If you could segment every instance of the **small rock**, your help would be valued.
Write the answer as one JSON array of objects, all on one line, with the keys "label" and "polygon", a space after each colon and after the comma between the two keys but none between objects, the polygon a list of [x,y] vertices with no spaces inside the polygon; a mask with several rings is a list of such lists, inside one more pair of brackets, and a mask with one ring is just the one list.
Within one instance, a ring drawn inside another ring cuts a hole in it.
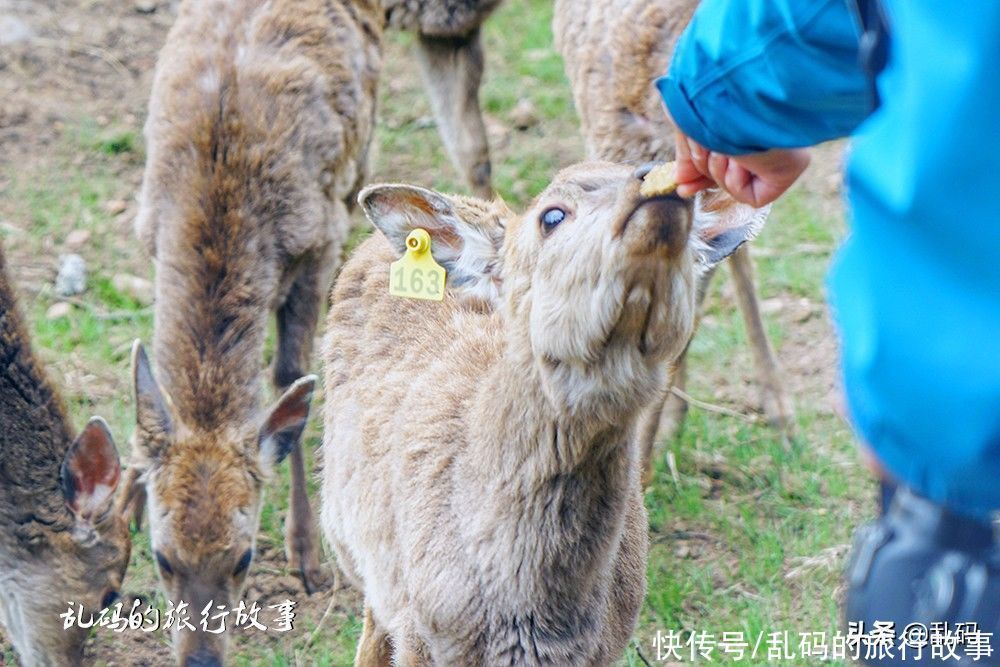
[{"label": "small rock", "polygon": [[0,220],[0,234],[14,236],[21,235],[24,231],[19,227],[11,223],[6,221]]},{"label": "small rock", "polygon": [[156,11],[158,4],[155,0],[135,0],[134,6],[136,11],[143,14],[150,14]]},{"label": "small rock", "polygon": [[78,254],[68,254],[60,257],[59,268],[55,283],[55,291],[59,296],[66,297],[82,294],[86,289],[86,282],[87,274],[85,261]]},{"label": "small rock", "polygon": [[795,305],[795,310],[793,317],[796,323],[803,323],[817,316],[822,314],[822,306],[815,304],[807,299],[801,298]]},{"label": "small rock", "polygon": [[510,121],[515,128],[520,131],[524,131],[536,125],[539,121],[537,109],[532,101],[527,98],[521,98],[509,114]]},{"label": "small rock", "polygon": [[752,250],[752,256],[759,258],[772,258],[782,256],[781,252],[774,248],[759,246],[755,246]]},{"label": "small rock", "polygon": [[112,285],[116,291],[131,298],[144,306],[152,305],[154,298],[154,290],[153,285],[150,281],[140,277],[128,274],[115,274],[112,279]]},{"label": "small rock", "polygon": [[128,206],[126,201],[119,199],[109,200],[103,205],[105,209],[111,216],[116,216],[124,212]]},{"label": "small rock", "polygon": [[831,250],[830,246],[814,243],[800,243],[795,246],[795,252],[800,254],[811,255],[822,255],[829,254]]},{"label": "small rock", "polygon": [[8,15],[0,15],[0,46],[10,46],[31,39],[34,35],[34,31],[22,20],[14,16]]},{"label": "small rock", "polygon": [[487,114],[483,116],[490,147],[494,150],[498,150],[506,147],[510,144],[511,138],[511,130],[504,122]]},{"label": "small rock", "polygon": [[79,249],[85,246],[89,241],[91,237],[91,233],[90,230],[82,229],[75,229],[70,232],[67,235],[65,242],[66,246],[71,249]]},{"label": "small rock", "polygon": [[46,312],[46,318],[51,321],[66,318],[72,313],[72,305],[67,302],[58,302],[50,306]]},{"label": "small rock", "polygon": [[81,29],[80,21],[74,17],[63,17],[59,22],[59,27],[64,31],[71,34],[78,34]]},{"label": "small rock", "polygon": [[418,130],[429,129],[435,127],[436,123],[435,119],[432,116],[426,115],[415,119],[413,122],[413,127]]},{"label": "small rock", "polygon": [[760,304],[760,309],[763,314],[768,315],[772,315],[785,309],[787,304],[785,299],[781,297],[771,297],[773,298],[764,299]]}]

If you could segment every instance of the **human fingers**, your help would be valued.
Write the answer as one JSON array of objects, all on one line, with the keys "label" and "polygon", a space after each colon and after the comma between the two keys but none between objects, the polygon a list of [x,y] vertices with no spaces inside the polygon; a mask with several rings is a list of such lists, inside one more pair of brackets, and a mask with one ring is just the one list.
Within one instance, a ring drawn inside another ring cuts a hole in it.
[{"label": "human fingers", "polygon": [[678,182],[676,193],[683,198],[690,198],[700,191],[716,187],[715,182],[709,178],[701,176],[695,180],[684,183]]},{"label": "human fingers", "polygon": [[723,154],[713,152],[708,156],[707,164],[709,175],[719,187],[725,187],[725,177],[727,168],[730,161],[729,157]]},{"label": "human fingers", "polygon": [[708,169],[708,162],[710,151],[702,146],[697,142],[685,136],[685,148],[690,156],[691,163],[702,176],[710,177],[710,173]]},{"label": "human fingers", "polygon": [[679,185],[695,181],[703,176],[697,169],[692,162],[690,149],[687,142],[687,137],[681,131],[675,131],[675,149],[676,154],[675,165],[675,179]]}]

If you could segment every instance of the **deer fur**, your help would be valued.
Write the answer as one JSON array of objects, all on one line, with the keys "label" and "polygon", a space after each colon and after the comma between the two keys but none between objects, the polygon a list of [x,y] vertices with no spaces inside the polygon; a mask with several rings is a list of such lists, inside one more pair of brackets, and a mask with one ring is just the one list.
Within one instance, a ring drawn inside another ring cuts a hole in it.
[{"label": "deer fur", "polygon": [[[158,59],[146,127],[147,157],[136,232],[156,260],[154,352],[159,384],[141,347],[133,355],[137,408],[136,467],[148,496],[151,539],[168,598],[192,605],[236,603],[254,550],[264,482],[285,455],[291,453],[292,490],[285,537],[290,566],[300,571],[308,593],[322,580],[314,523],[306,491],[300,439],[308,414],[314,379],[307,376],[318,315],[350,226],[348,216],[363,178],[374,121],[383,18],[375,0],[190,0],[183,3]],[[179,660],[215,665],[224,655],[225,636],[188,632],[174,637]],[[277,339],[272,378],[275,389],[285,392],[269,413],[261,411],[261,363],[270,313],[276,312]]]},{"label": "deer fur", "polygon": [[[380,231],[356,250],[335,284],[325,341],[324,468],[321,523],[347,577],[365,594],[366,621],[355,664],[520,665],[562,664],[605,665],[619,658],[632,633],[644,593],[648,528],[638,480],[639,453],[634,435],[638,417],[663,384],[666,365],[683,351],[694,325],[697,276],[715,257],[712,243],[724,237],[752,237],[763,218],[756,217],[737,229],[692,229],[692,205],[674,196],[643,200],[632,168],[606,163],[587,163],[562,171],[522,216],[503,205],[400,185],[370,186],[359,195],[366,214]],[[417,226],[430,232],[434,257],[449,272],[444,302],[419,302],[388,295],[389,264],[402,254],[407,233]],[[554,206],[565,212],[566,220],[547,231],[539,219]]]},{"label": "deer fur", "polygon": [[26,328],[18,310],[3,251],[0,247],[0,461],[0,620],[23,665],[81,665],[83,645],[88,631],[77,626],[64,630],[60,614],[79,604],[92,613],[115,601],[127,567],[131,546],[127,523],[114,505],[115,494],[121,474],[118,455],[105,421],[93,417],[76,438],[59,396],[34,356]]},{"label": "deer fur", "polygon": [[491,164],[487,137],[479,100],[479,92],[484,66],[480,27],[502,0],[382,0],[386,22],[390,27],[414,31],[417,35],[417,58],[439,132],[451,160],[475,195],[484,198],[492,196]]},{"label": "deer fur", "polygon": [[[553,26],[557,48],[563,56],[580,118],[588,158],[614,161],[633,165],[674,160],[675,129],[653,84],[667,70],[674,45],[694,13],[698,0],[672,0],[652,3],[639,0],[556,0]],[[750,340],[764,413],[773,426],[783,429],[791,428],[792,410],[783,387],[779,366],[765,332],[758,302],[749,247],[743,247],[730,257],[737,299]],[[682,425],[687,403],[669,390],[685,388],[686,352],[677,361],[671,379],[644,418],[640,429],[644,455],[644,483],[649,481],[652,471],[652,452],[658,436],[672,438]],[[750,207],[737,203],[719,190],[699,195],[699,215],[746,217],[755,215]],[[698,292],[703,300],[714,272],[705,272]]]}]

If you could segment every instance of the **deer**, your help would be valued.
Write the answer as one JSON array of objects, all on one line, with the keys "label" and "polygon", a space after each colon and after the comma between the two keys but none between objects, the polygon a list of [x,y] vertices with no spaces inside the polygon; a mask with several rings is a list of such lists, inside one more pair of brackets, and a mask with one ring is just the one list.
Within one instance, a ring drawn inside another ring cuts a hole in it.
[{"label": "deer", "polygon": [[[675,129],[654,86],[655,79],[666,73],[675,42],[692,17],[698,0],[671,0],[652,4],[638,0],[555,0],[553,28],[557,50],[562,54],[581,124],[587,157],[636,165],[672,161],[675,156]],[[737,299],[751,347],[763,412],[770,425],[786,433],[792,428],[793,410],[784,388],[780,367],[766,333],[756,290],[753,261],[748,246],[743,246],[729,258]],[[643,484],[651,481],[656,442],[673,439],[681,430],[688,404],[683,397],[687,367],[687,351],[676,360],[670,377],[644,417],[640,429],[644,462]],[[712,216],[746,218],[760,214],[736,202],[719,190],[700,196],[701,210]],[[699,289],[699,310],[715,271],[703,272]]]},{"label": "deer", "polygon": [[[363,211],[378,231],[355,250],[336,281],[321,352],[325,382],[321,526],[345,576],[364,595],[364,623],[355,665],[518,664],[606,665],[619,658],[633,632],[644,595],[648,529],[639,478],[638,420],[665,383],[665,367],[682,353],[695,326],[699,275],[756,234],[765,217],[758,212],[746,219],[706,216],[676,194],[645,197],[639,191],[644,171],[608,162],[588,162],[562,170],[522,215],[514,213],[500,200],[487,201],[397,184],[371,185],[358,195]],[[427,233],[433,259],[447,271],[444,301],[403,299],[389,294],[391,263],[403,256],[414,229]]]},{"label": "deer", "polygon": [[479,99],[479,94],[484,68],[484,55],[481,40],[481,26],[502,0],[382,0],[386,24],[390,27],[415,32],[417,39],[417,60],[441,138],[451,161],[474,195],[484,198],[492,197],[492,171],[488,142]]},{"label": "deer", "polygon": [[69,604],[75,611],[80,606],[93,613],[116,604],[132,551],[128,526],[115,499],[122,473],[119,457],[106,421],[93,416],[76,436],[59,393],[34,355],[25,323],[19,311],[4,252],[0,247],[0,424],[0,565],[0,622],[23,665],[81,665],[87,630],[78,624],[66,628],[61,617]]},{"label": "deer", "polygon": [[[132,352],[137,424],[129,483],[143,490],[134,507],[147,503],[150,536],[161,584],[168,599],[187,602],[195,613],[214,605],[232,606],[242,591],[253,558],[265,484],[285,457],[289,456],[292,484],[284,540],[289,567],[298,573],[308,594],[324,583],[314,518],[307,493],[302,441],[316,379],[309,371],[318,319],[350,227],[349,216],[365,174],[373,126],[384,17],[376,0],[251,0],[236,2],[188,0],[182,4],[157,61],[145,130],[147,157],[135,224],[137,236],[155,262],[153,366],[141,343]],[[174,646],[179,664],[216,665],[225,660],[226,634],[175,631]],[[270,314],[275,313],[276,344],[270,377],[278,399],[268,411],[262,404],[262,362]]]}]

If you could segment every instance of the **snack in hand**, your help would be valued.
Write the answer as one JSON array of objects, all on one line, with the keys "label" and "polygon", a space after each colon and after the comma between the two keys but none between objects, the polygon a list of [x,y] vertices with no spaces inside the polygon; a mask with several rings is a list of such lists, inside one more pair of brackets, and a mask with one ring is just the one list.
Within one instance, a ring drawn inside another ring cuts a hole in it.
[{"label": "snack in hand", "polygon": [[644,178],[640,188],[640,192],[642,196],[647,198],[668,195],[674,192],[677,187],[676,176],[676,166],[675,162],[669,162],[657,166],[650,170]]}]

